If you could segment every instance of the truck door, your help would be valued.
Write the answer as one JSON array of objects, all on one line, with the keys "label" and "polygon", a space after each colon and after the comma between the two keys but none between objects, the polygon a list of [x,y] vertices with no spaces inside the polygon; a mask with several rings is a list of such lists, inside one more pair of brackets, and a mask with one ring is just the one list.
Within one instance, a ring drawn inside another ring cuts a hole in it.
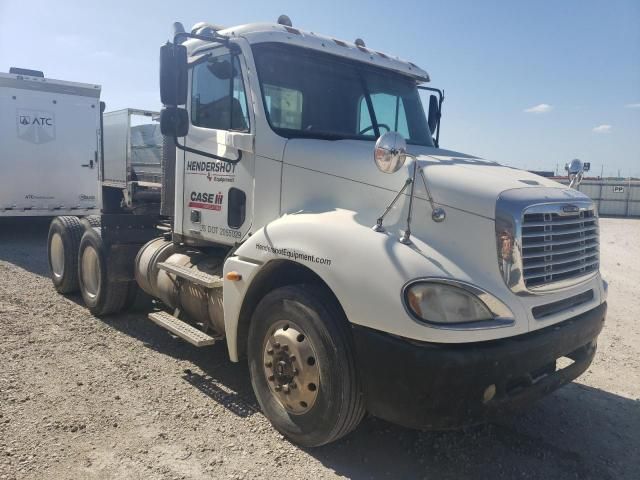
[{"label": "truck door", "polygon": [[253,150],[252,122],[246,94],[246,71],[241,55],[230,52],[228,48],[220,46],[208,51],[190,64],[190,92],[188,109],[191,123],[188,135],[185,140],[188,147],[233,160],[240,159],[237,163],[229,163],[202,155],[186,152],[184,166],[182,232],[185,237],[230,245],[240,241],[249,231],[253,218],[253,184],[255,160]]}]

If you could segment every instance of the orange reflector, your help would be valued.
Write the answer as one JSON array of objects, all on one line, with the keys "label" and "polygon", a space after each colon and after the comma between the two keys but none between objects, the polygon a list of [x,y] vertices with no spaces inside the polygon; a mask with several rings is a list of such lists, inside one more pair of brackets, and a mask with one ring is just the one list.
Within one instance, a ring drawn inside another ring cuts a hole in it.
[{"label": "orange reflector", "polygon": [[242,279],[242,275],[240,273],[233,271],[226,273],[226,279],[232,281],[238,281]]}]

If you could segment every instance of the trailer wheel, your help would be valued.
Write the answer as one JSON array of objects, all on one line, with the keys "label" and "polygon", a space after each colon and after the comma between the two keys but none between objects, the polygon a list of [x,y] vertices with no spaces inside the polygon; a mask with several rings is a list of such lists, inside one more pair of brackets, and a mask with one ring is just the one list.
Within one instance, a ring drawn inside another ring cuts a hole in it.
[{"label": "trailer wheel", "polygon": [[262,410],[277,430],[297,444],[307,447],[319,446],[336,440],[356,428],[365,413],[363,400],[359,387],[348,323],[334,298],[323,289],[313,285],[298,285],[279,288],[266,295],[257,306],[251,321],[248,340],[248,359],[253,388]]},{"label": "trailer wheel", "polygon": [[104,316],[121,311],[127,302],[129,282],[110,279],[109,272],[111,268],[111,261],[106,254],[98,228],[92,228],[86,230],[81,239],[78,256],[78,274],[80,290],[84,301],[91,313],[97,316]]},{"label": "trailer wheel", "polygon": [[52,281],[56,290],[61,293],[65,294],[77,291],[79,286],[78,279],[78,267],[77,263],[79,246],[82,234],[84,229],[78,218],[74,216],[60,216],[53,219],[50,225],[47,243],[48,261],[51,273]]}]

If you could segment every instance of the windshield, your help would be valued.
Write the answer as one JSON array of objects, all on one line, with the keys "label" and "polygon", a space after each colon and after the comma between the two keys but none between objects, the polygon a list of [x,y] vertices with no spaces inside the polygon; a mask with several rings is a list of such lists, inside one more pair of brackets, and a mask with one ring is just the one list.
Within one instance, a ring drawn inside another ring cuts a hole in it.
[{"label": "windshield", "polygon": [[408,143],[429,146],[433,144],[416,85],[414,80],[400,74],[312,50],[276,43],[265,43],[252,46],[264,103],[270,125],[276,133],[286,137],[303,137],[333,139],[354,139],[373,140],[388,131],[397,131],[405,137]]}]

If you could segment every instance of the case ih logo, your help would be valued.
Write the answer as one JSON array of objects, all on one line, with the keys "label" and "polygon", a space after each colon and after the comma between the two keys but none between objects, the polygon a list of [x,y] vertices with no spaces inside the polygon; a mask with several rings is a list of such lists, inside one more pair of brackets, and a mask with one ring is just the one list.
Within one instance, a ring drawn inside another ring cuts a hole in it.
[{"label": "case ih logo", "polygon": [[17,126],[17,131],[18,137],[31,143],[38,144],[45,143],[54,140],[56,135],[55,126],[55,115],[51,112],[36,110],[18,109],[16,114]]},{"label": "case ih logo", "polygon": [[224,195],[220,192],[216,193],[218,194],[209,193],[191,192],[190,197],[189,207],[205,209],[210,210],[220,211],[222,207],[223,199]]}]

